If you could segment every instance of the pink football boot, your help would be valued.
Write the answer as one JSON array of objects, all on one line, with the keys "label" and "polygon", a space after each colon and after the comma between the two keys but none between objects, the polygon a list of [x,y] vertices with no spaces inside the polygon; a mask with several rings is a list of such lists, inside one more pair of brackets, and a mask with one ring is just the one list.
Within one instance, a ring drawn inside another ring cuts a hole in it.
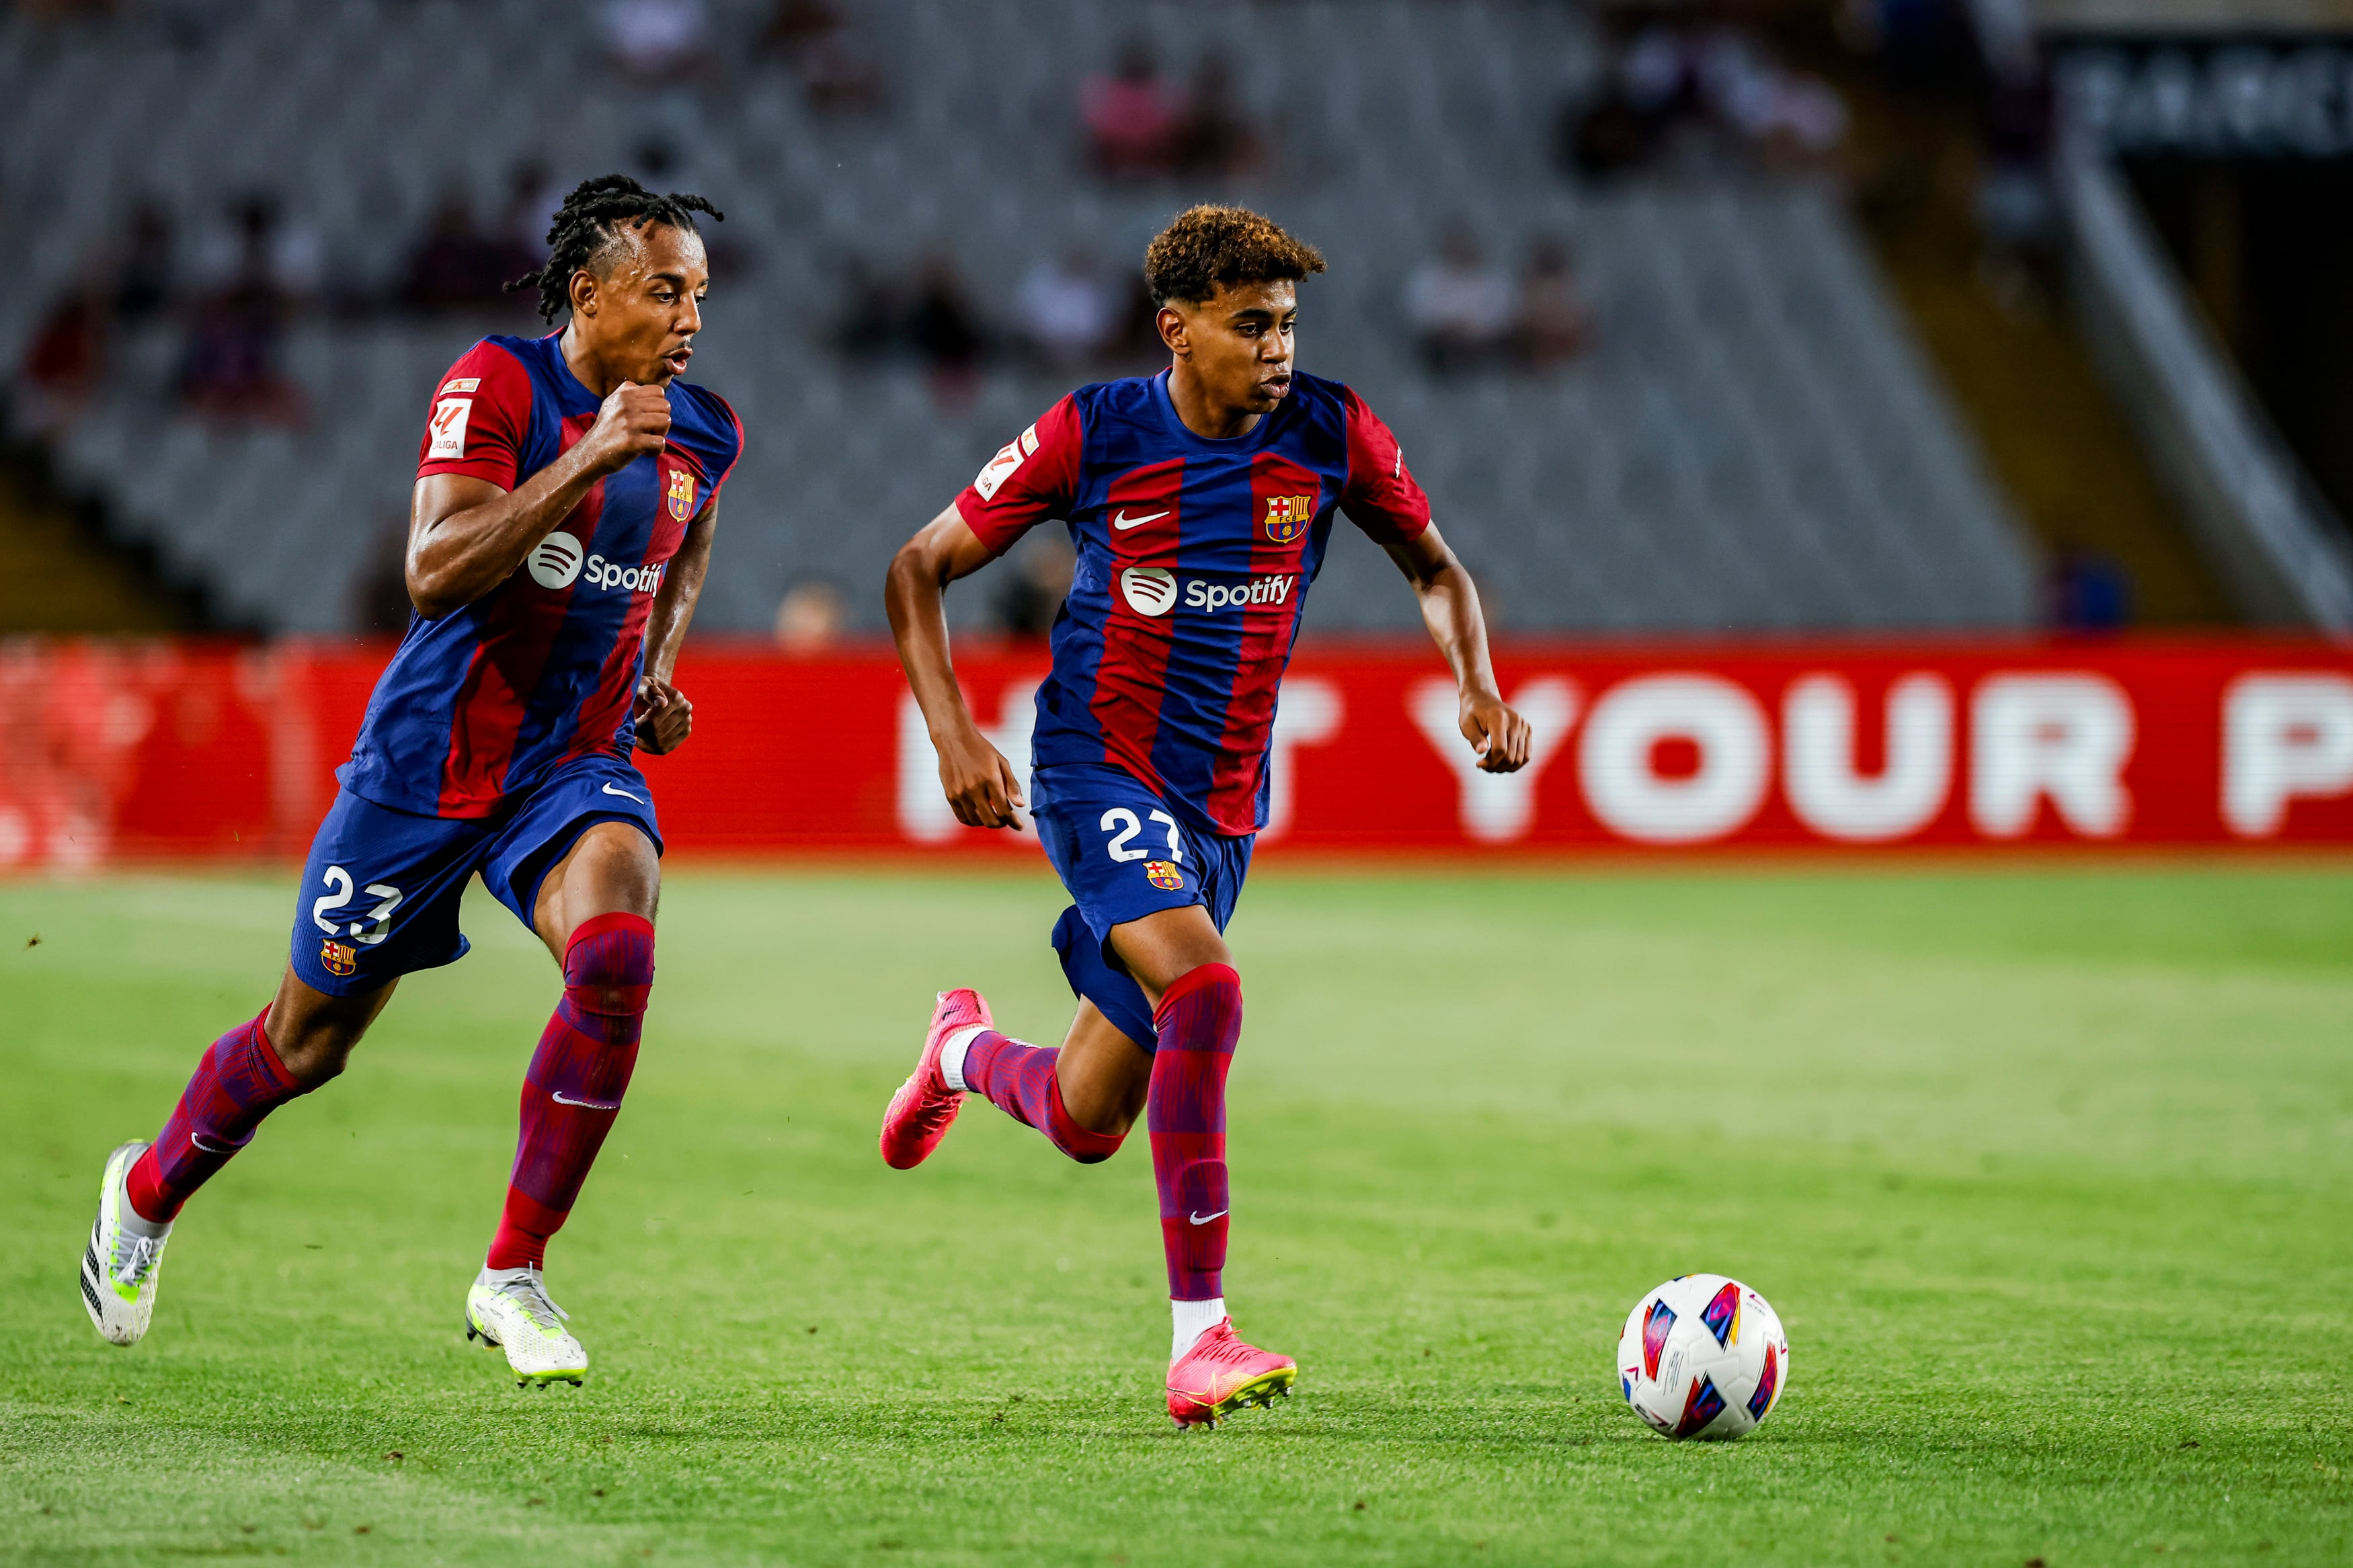
[{"label": "pink football boot", "polygon": [[1166,1385],[1168,1410],[1178,1426],[1210,1426],[1247,1405],[1269,1405],[1277,1394],[1288,1397],[1298,1371],[1292,1358],[1260,1350],[1238,1339],[1228,1317],[1202,1333],[1184,1357],[1171,1366]]},{"label": "pink football boot", "polygon": [[879,1140],[882,1158],[893,1169],[910,1169],[924,1161],[942,1140],[958,1114],[964,1094],[947,1086],[939,1063],[943,1047],[948,1037],[964,1028],[993,1024],[986,1000],[974,989],[961,988],[940,994],[917,1067],[896,1092],[887,1108]]}]

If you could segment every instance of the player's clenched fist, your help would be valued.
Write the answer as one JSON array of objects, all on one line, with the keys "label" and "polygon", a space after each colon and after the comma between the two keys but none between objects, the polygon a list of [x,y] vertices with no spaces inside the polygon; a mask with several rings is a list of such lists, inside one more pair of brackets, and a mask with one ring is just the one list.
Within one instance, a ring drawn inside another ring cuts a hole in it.
[{"label": "player's clenched fist", "polygon": [[1479,767],[1490,773],[1515,772],[1528,762],[1533,734],[1527,721],[1495,694],[1467,694],[1461,700],[1461,731],[1480,755]]},{"label": "player's clenched fist", "polygon": [[949,738],[938,743],[939,771],[944,792],[958,820],[966,826],[1020,828],[1018,813],[1025,802],[1012,764],[976,731]]},{"label": "player's clenched fist", "polygon": [[594,466],[607,471],[616,471],[640,457],[663,451],[672,420],[668,395],[662,387],[623,382],[602,402],[596,420],[580,444],[589,451]]},{"label": "player's clenched fist", "polygon": [[666,754],[676,749],[691,732],[692,705],[676,687],[653,676],[645,676],[639,681],[633,706],[632,719],[637,727],[636,745],[655,755]]}]

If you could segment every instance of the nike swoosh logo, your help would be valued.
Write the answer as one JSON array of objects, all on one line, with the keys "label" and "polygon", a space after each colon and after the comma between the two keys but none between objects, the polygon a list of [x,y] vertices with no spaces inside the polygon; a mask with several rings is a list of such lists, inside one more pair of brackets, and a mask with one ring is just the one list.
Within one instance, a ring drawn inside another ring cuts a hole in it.
[{"label": "nike swoosh logo", "polygon": [[1113,526],[1118,530],[1128,530],[1156,521],[1170,514],[1168,510],[1164,510],[1130,518],[1123,509],[1113,520]]},{"label": "nike swoosh logo", "polygon": [[642,798],[631,793],[617,788],[608,783],[602,786],[603,793],[633,800],[640,804],[645,804]]},{"label": "nike swoosh logo", "polygon": [[550,1098],[557,1103],[574,1107],[606,1111],[617,1111],[620,1107],[618,1102],[606,1103],[572,1099],[561,1091],[554,1091]]},{"label": "nike swoosh logo", "polygon": [[1206,1216],[1194,1213],[1189,1215],[1190,1224],[1197,1226],[1209,1223],[1229,1214],[1230,1210],[1221,1210]]},{"label": "nike swoosh logo", "polygon": [[191,1133],[191,1142],[196,1148],[206,1152],[220,1153],[232,1153],[236,1152],[233,1146],[217,1144],[207,1142],[203,1135]]}]

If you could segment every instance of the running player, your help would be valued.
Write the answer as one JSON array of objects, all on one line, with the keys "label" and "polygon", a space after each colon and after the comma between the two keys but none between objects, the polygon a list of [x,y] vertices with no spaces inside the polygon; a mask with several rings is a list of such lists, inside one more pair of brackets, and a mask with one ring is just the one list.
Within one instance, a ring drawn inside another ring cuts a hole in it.
[{"label": "running player", "polygon": [[950,661],[942,594],[1048,518],[1066,521],[1079,552],[1073,585],[1051,632],[1052,673],[1038,690],[1029,805],[1044,848],[1073,900],[1051,934],[1079,1008],[1060,1049],[1028,1045],[995,1030],[986,1000],[968,988],[941,994],[916,1069],[891,1101],[881,1132],[883,1159],[902,1170],[925,1160],[950,1127],[967,1091],[983,1095],[1082,1163],[1108,1159],[1141,1112],[1146,1114],[1175,1320],[1167,1405],[1179,1426],[1209,1422],[1291,1388],[1296,1364],[1237,1338],[1221,1297],[1229,1211],[1223,1086],[1242,1019],[1241,983],[1223,937],[1268,808],[1267,757],[1278,689],[1337,510],[1384,548],[1407,577],[1459,684],[1461,731],[1489,772],[1515,771],[1528,757],[1529,727],[1498,695],[1474,584],[1442,541],[1389,430],[1348,387],[1293,372],[1297,282],[1324,269],[1321,256],[1261,216],[1233,207],[1195,206],[1150,245],[1145,267],[1172,367],[1154,376],[1088,386],[1066,397],[990,460],[972,485],[899,552],[888,574],[887,605],[902,665],[929,726],[945,795],[964,824],[1018,829],[1022,784],[966,712]]},{"label": "running player", "polygon": [[617,174],[580,184],[554,217],[547,264],[514,287],[536,283],[543,319],[569,309],[569,326],[538,340],[495,336],[475,344],[439,382],[421,446],[405,575],[417,614],[373,694],[337,798],[314,839],[296,903],[290,962],[270,1005],[211,1047],[154,1142],[125,1142],[109,1157],[79,1285],[93,1324],[111,1342],[133,1345],[149,1327],[164,1247],[185,1202],[247,1142],[269,1111],[333,1079],[404,973],[453,963],[469,950],[458,923],[461,893],[472,875],[543,941],[563,969],[564,992],[524,1078],[518,1150],[495,1238],[464,1303],[469,1334],[501,1347],[519,1383],[581,1382],[588,1358],[545,1291],[540,1268],[617,1112],[633,1068],[651,980],[661,840],[647,782],[629,760],[633,746],[667,753],[690,734],[692,708],[670,679],[707,569],[721,486],[742,448],[742,427],[723,399],[684,381],[709,279],[693,214],[721,215],[699,195],[659,195]]}]

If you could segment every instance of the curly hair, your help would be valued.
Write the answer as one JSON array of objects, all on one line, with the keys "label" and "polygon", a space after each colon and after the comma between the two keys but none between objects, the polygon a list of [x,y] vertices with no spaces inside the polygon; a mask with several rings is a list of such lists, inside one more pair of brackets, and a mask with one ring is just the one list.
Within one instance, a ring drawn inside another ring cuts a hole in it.
[{"label": "curly hair", "polygon": [[509,293],[537,286],[542,320],[553,322],[558,312],[568,307],[571,279],[581,268],[596,268],[617,240],[623,225],[639,231],[650,223],[699,232],[692,214],[701,211],[723,223],[723,215],[703,196],[681,193],[657,195],[627,175],[614,174],[583,182],[564,199],[546,237],[551,255],[541,268],[503,286]]},{"label": "curly hair", "polygon": [[1145,278],[1155,304],[1163,306],[1175,300],[1197,304],[1213,297],[1221,287],[1236,284],[1301,280],[1326,269],[1324,260],[1315,248],[1295,238],[1266,216],[1241,207],[1199,205],[1184,211],[1149,245],[1145,260]]}]

